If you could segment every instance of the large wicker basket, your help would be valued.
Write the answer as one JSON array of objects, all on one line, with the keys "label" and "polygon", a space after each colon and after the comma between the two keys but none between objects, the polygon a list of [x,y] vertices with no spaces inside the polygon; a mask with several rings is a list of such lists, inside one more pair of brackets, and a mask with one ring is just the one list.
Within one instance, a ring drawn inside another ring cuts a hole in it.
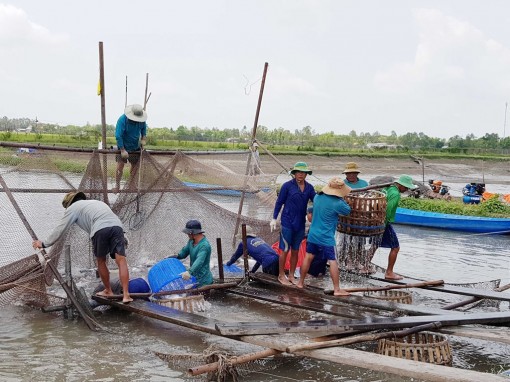
[{"label": "large wicker basket", "polygon": [[352,193],[344,197],[345,200],[351,208],[351,213],[347,216],[340,216],[339,223],[337,228],[339,232],[355,236],[372,236],[381,235],[384,231],[385,227],[386,207],[387,204],[385,194],[379,191],[367,191],[369,192]]},{"label": "large wicker basket", "polygon": [[383,300],[397,303],[410,304],[412,303],[412,295],[409,291],[393,290],[383,290],[381,291],[370,291],[362,293],[366,297],[374,298]]},{"label": "large wicker basket", "polygon": [[388,339],[382,339],[378,341],[378,353],[389,356],[417,361],[443,365],[451,365],[452,361],[452,354],[451,347],[446,336],[432,332],[423,331],[402,338]]},{"label": "large wicker basket", "polygon": [[163,306],[166,306],[175,309],[190,313],[205,311],[205,303],[204,296],[200,294],[196,295],[186,296],[177,296],[170,298],[152,298],[151,301]]}]

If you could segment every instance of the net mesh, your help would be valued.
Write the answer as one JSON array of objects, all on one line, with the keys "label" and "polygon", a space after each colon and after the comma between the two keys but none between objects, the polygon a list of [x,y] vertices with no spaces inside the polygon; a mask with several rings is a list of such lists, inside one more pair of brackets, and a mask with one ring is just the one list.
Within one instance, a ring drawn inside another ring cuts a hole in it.
[{"label": "net mesh", "polygon": [[[87,198],[105,201],[121,219],[128,241],[128,263],[130,267],[142,267],[178,252],[187,240],[182,230],[188,220],[195,219],[200,221],[212,247],[211,263],[216,261],[218,237],[225,251],[229,253],[242,224],[248,224],[268,242],[277,241],[278,233],[270,233],[269,221],[276,198],[276,174],[245,175],[247,155],[226,154],[199,160],[180,152],[173,155],[152,155],[144,150],[136,166],[125,165],[120,192],[114,193],[116,165],[114,153],[49,150],[39,149],[34,153],[19,153],[14,150],[2,149],[0,153],[0,183],[1,221],[8,222],[3,228],[5,235],[0,253],[0,305],[14,302],[43,306],[49,303],[44,288],[54,280],[50,270],[42,267],[31,246],[34,235],[43,241],[58,223],[64,212],[61,202],[67,192],[78,189],[86,194]],[[70,245],[72,272],[95,267],[94,258],[88,234],[74,226],[47,251],[50,259],[60,268],[64,249]],[[110,269],[117,267],[113,261],[109,262]]]}]

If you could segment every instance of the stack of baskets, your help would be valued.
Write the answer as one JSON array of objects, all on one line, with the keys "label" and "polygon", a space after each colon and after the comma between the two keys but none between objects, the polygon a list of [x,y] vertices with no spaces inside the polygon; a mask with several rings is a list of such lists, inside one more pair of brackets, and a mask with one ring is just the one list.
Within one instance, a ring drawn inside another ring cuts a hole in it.
[{"label": "stack of baskets", "polygon": [[349,235],[358,236],[372,236],[381,235],[384,231],[385,227],[386,209],[387,204],[385,194],[379,191],[366,191],[368,192],[351,193],[344,198],[351,208],[351,213],[347,216],[340,216],[339,223],[337,229],[338,231]]}]

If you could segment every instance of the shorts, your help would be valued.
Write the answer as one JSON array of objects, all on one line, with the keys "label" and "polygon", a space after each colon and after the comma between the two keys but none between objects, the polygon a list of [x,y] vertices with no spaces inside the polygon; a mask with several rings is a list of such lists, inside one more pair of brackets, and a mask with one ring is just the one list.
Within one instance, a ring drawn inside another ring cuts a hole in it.
[{"label": "shorts", "polygon": [[96,232],[92,238],[93,250],[95,257],[104,258],[109,254],[112,259],[115,259],[115,255],[116,253],[122,256],[126,256],[125,247],[125,243],[124,232],[122,228],[118,226],[112,227],[107,227],[100,230]]},{"label": "shorts", "polygon": [[263,267],[263,273],[270,274],[276,276],[280,275],[279,274],[279,263],[278,258],[277,260],[272,263],[272,264],[266,267]]},{"label": "shorts", "polygon": [[305,235],[305,229],[297,231],[293,231],[292,229],[282,226],[280,236],[279,249],[286,253],[291,249],[298,250]]},{"label": "shorts", "polygon": [[120,162],[121,161],[125,163],[129,162],[131,165],[135,165],[138,163],[140,156],[140,150],[136,151],[132,151],[128,152],[129,155],[127,159],[122,159],[121,155],[120,154],[116,154],[115,157],[116,162]]},{"label": "shorts", "polygon": [[380,247],[394,249],[392,248],[397,248],[400,246],[399,243],[398,238],[391,224],[388,223],[383,234],[381,242]]},{"label": "shorts", "polygon": [[306,248],[306,252],[315,256],[315,257],[318,256],[323,259],[336,261],[336,255],[335,246],[325,246],[313,243],[312,243],[308,241],[307,244]]}]

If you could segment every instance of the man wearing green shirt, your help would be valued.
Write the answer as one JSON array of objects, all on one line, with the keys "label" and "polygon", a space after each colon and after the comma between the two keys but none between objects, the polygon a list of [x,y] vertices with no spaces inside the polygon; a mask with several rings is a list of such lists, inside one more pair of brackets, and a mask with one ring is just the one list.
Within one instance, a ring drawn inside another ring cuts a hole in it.
[{"label": "man wearing green shirt", "polygon": [[386,225],[380,246],[384,248],[390,248],[390,252],[388,258],[388,265],[385,274],[385,279],[398,280],[404,278],[393,271],[393,270],[400,248],[398,238],[392,226],[395,220],[396,212],[400,199],[402,193],[416,188],[411,177],[403,174],[399,178],[395,183],[388,187],[383,189],[382,192],[385,193],[387,202],[386,213],[386,217],[385,221]]}]

